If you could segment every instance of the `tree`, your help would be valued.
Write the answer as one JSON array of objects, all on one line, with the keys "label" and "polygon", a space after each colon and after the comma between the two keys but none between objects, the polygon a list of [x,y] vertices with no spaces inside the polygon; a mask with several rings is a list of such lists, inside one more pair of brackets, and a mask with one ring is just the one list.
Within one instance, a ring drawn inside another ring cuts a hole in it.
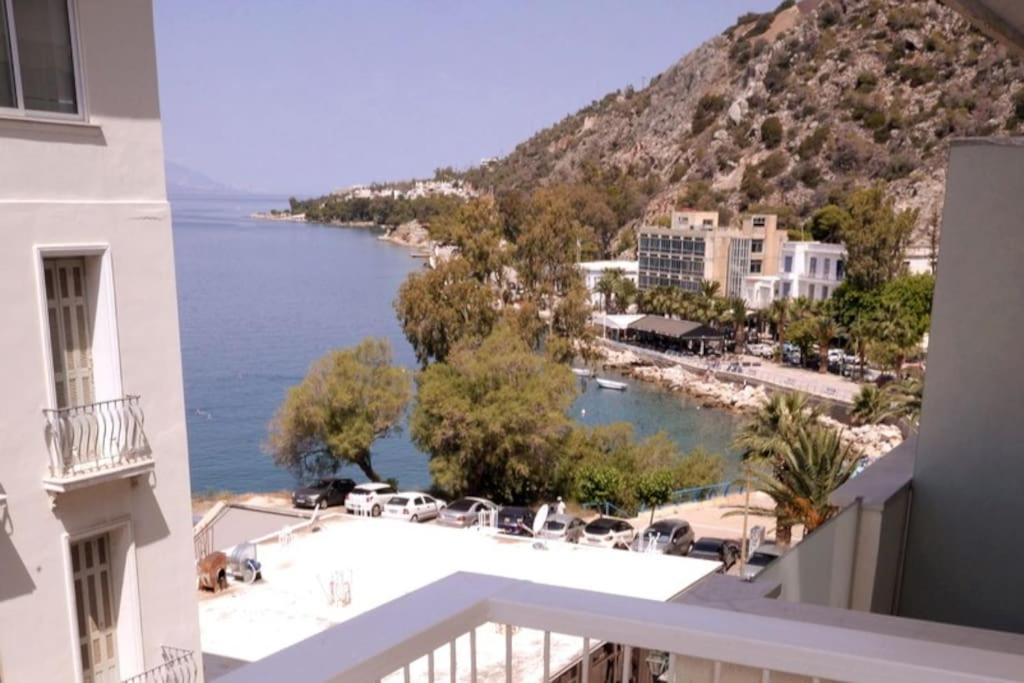
[{"label": "tree", "polygon": [[478,339],[488,335],[498,316],[495,306],[496,292],[491,286],[475,278],[470,264],[459,256],[440,264],[437,268],[411,274],[401,286],[394,307],[405,336],[413,347],[420,364],[425,367],[431,360],[443,361],[457,341],[469,338]]},{"label": "tree", "polygon": [[910,377],[902,380],[888,383],[881,389],[872,384],[864,385],[855,397],[849,414],[855,423],[860,425],[881,423],[889,420],[904,421],[912,429],[916,429],[919,422],[923,397],[923,382],[920,378]]},{"label": "tree", "polygon": [[784,132],[782,124],[778,117],[772,116],[765,119],[761,126],[761,138],[767,149],[773,149],[779,146],[782,141]]},{"label": "tree", "polygon": [[853,456],[848,446],[844,445],[837,430],[815,424],[796,431],[779,454],[779,461],[771,468],[761,468],[753,470],[755,487],[770,496],[776,503],[775,513],[783,512],[778,524],[803,524],[806,533],[811,533],[834,515],[838,508],[830,503],[830,495],[856,472],[857,458]]},{"label": "tree", "polygon": [[864,384],[855,396],[849,414],[853,422],[858,425],[877,424],[884,419],[887,411],[886,401],[880,389],[875,384]]},{"label": "tree", "polygon": [[640,503],[650,508],[650,524],[653,524],[656,508],[669,502],[675,489],[675,480],[673,472],[667,469],[661,469],[642,472],[639,476],[636,483],[637,497]]},{"label": "tree", "polygon": [[813,319],[814,328],[817,335],[817,341],[819,348],[819,373],[825,374],[828,370],[828,352],[831,340],[838,336],[839,332],[839,328],[824,307],[823,311]]},{"label": "tree", "polygon": [[355,464],[373,482],[381,479],[372,466],[371,447],[374,441],[396,429],[411,397],[411,377],[405,369],[392,366],[391,345],[384,339],[366,339],[353,348],[332,351],[314,363],[300,384],[290,389],[286,398],[271,421],[267,447],[276,464],[293,470],[300,477],[334,471],[343,464]]},{"label": "tree", "polygon": [[443,363],[431,364],[418,378],[419,391],[410,422],[412,441],[430,457],[429,469],[437,486],[450,495],[462,495],[470,492],[505,502],[527,502],[556,492],[556,482],[550,474],[558,470],[562,444],[571,427],[566,413],[575,396],[575,382],[568,368],[534,353],[507,324],[500,324],[485,340],[462,340]]},{"label": "tree", "polygon": [[557,300],[552,311],[550,333],[546,340],[548,355],[558,362],[569,363],[580,349],[585,351],[589,348],[592,336],[589,325],[591,311],[590,294],[580,278],[570,287],[563,297]]},{"label": "tree", "polygon": [[833,204],[829,204],[816,211],[808,221],[805,227],[813,240],[832,243],[841,242],[841,236],[849,229],[848,224],[852,220],[849,213],[844,209]]},{"label": "tree", "polygon": [[788,330],[789,340],[800,350],[801,360],[803,365],[807,365],[810,355],[811,349],[818,340],[819,336],[815,320],[813,317],[804,316],[798,318],[789,326]]},{"label": "tree", "polygon": [[741,351],[746,339],[746,332],[748,311],[744,301],[742,298],[737,297],[730,300],[730,314],[731,320],[734,330],[734,336],[737,354]]},{"label": "tree", "polygon": [[787,339],[786,334],[792,306],[790,299],[783,298],[772,301],[769,310],[769,319],[775,326],[778,340],[777,359],[781,360],[783,352],[783,348]]},{"label": "tree", "polygon": [[534,193],[528,217],[517,239],[515,253],[515,261],[520,283],[526,289],[528,297],[534,298],[541,303],[542,308],[550,309],[552,299],[567,290],[572,283],[578,279],[577,258],[583,236],[583,229],[567,196],[556,188],[545,188]]},{"label": "tree", "polygon": [[443,214],[431,223],[430,232],[432,237],[440,242],[455,245],[468,266],[471,275],[482,283],[494,278],[501,278],[509,256],[503,244],[504,223],[495,201],[489,198],[478,198],[461,205],[452,211]]},{"label": "tree", "polygon": [[851,219],[842,226],[841,237],[847,249],[846,278],[853,287],[863,290],[874,290],[899,275],[903,268],[905,250],[917,222],[918,210],[895,211],[895,200],[886,197],[882,186],[876,186],[852,194],[849,198],[846,209]]},{"label": "tree", "polygon": [[603,308],[606,312],[617,313],[623,313],[633,302],[637,293],[637,289],[635,283],[624,275],[624,271],[620,269],[612,269],[605,272],[595,285],[595,290],[601,295]]}]

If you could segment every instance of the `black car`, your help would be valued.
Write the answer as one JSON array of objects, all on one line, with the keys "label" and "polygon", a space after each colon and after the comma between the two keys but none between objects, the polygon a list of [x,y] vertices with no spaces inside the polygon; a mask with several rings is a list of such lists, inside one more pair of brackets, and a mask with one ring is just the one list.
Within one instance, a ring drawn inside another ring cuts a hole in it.
[{"label": "black car", "polygon": [[498,514],[497,526],[501,532],[512,535],[528,536],[532,536],[532,529],[535,517],[535,512],[529,508],[517,506],[507,506],[501,508]]},{"label": "black car", "polygon": [[740,553],[740,546],[736,542],[718,538],[702,537],[695,542],[688,557],[699,559],[721,562],[723,566],[722,571],[727,571],[738,561]]},{"label": "black car", "polygon": [[356,485],[353,480],[345,478],[324,478],[307,487],[297,489],[292,496],[293,506],[298,507],[311,508],[343,505],[348,494]]}]

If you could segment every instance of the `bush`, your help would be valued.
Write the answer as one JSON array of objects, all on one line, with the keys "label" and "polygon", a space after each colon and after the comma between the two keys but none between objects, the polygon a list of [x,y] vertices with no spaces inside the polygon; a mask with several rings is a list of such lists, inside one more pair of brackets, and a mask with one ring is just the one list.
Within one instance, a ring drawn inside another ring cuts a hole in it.
[{"label": "bush", "polygon": [[803,162],[794,169],[793,177],[808,188],[815,188],[821,182],[821,173],[818,167],[814,163],[808,162]]},{"label": "bush", "polygon": [[783,172],[789,165],[788,155],[781,151],[776,151],[763,160],[758,166],[759,173],[763,179],[773,178]]},{"label": "bush", "polygon": [[680,162],[674,165],[669,178],[669,182],[673,184],[677,183],[685,176],[688,169],[686,165]]},{"label": "bush", "polygon": [[779,65],[771,65],[764,78],[764,84],[769,93],[778,94],[785,89],[788,79],[788,69]]},{"label": "bush", "polygon": [[906,177],[912,173],[917,167],[917,161],[908,155],[901,154],[893,156],[889,161],[884,169],[882,174],[885,179],[891,181]]},{"label": "bush", "polygon": [[838,24],[841,18],[841,13],[834,3],[830,2],[818,8],[818,21],[819,25],[822,29],[826,29]]},{"label": "bush", "polygon": [[901,80],[908,82],[913,87],[918,87],[931,82],[935,79],[937,74],[935,69],[930,65],[918,62],[918,63],[905,64],[900,67],[899,72]]},{"label": "bush", "polygon": [[692,131],[695,136],[703,131],[712,124],[718,115],[726,108],[727,102],[723,96],[709,93],[701,97],[694,113],[692,124]]},{"label": "bush", "polygon": [[899,6],[892,9],[888,14],[888,24],[891,30],[896,31],[901,31],[909,29],[919,29],[924,23],[924,16],[917,8],[904,6]]},{"label": "bush", "polygon": [[871,145],[859,135],[849,133],[837,136],[835,143],[831,161],[832,169],[838,172],[850,172],[858,170],[865,166],[868,161],[870,161],[872,152]]},{"label": "bush", "polygon": [[760,175],[756,166],[748,166],[745,170],[741,181],[740,190],[749,201],[757,201],[763,198],[767,193],[767,187]]},{"label": "bush", "polygon": [[766,118],[761,126],[761,138],[766,148],[773,149],[779,146],[783,139],[784,131],[780,120],[776,116]]},{"label": "bush", "polygon": [[872,110],[867,112],[862,121],[864,127],[873,130],[884,128],[887,124],[887,118],[884,112],[877,110]]},{"label": "bush", "polygon": [[878,81],[877,77],[874,73],[865,71],[858,74],[855,88],[857,92],[867,94],[872,92],[877,87]]},{"label": "bush", "polygon": [[745,34],[745,38],[752,38],[764,34],[770,27],[774,20],[774,15],[770,13],[766,13],[759,16],[752,29]]},{"label": "bush", "polygon": [[827,125],[822,125],[802,141],[798,147],[798,156],[803,160],[807,160],[812,159],[818,155],[824,147],[827,142],[830,135],[830,129]]}]

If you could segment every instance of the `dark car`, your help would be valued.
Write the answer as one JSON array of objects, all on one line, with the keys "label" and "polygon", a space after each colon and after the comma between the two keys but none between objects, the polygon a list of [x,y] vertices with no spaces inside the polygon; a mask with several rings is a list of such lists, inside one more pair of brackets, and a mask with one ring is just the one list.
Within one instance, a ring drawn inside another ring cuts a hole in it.
[{"label": "dark car", "polygon": [[512,535],[528,536],[532,535],[532,528],[535,517],[535,512],[528,508],[517,506],[507,506],[501,508],[498,513],[498,519],[497,526],[501,532]]},{"label": "dark car", "polygon": [[773,544],[762,544],[750,555],[746,562],[746,565],[742,573],[742,577],[746,580],[751,580],[755,577],[766,567],[783,555],[783,549]]},{"label": "dark car", "polygon": [[722,562],[722,572],[726,572],[739,560],[740,548],[738,543],[724,539],[709,537],[702,537],[695,542],[689,554],[691,558]]},{"label": "dark car", "polygon": [[297,489],[292,496],[292,500],[295,507],[314,508],[340,505],[344,504],[346,498],[356,485],[353,480],[345,478],[324,478],[307,487]]},{"label": "dark car", "polygon": [[633,541],[632,549],[636,551],[651,552],[669,555],[687,555],[694,541],[694,532],[686,521],[679,519],[664,519],[656,522],[649,527]]}]

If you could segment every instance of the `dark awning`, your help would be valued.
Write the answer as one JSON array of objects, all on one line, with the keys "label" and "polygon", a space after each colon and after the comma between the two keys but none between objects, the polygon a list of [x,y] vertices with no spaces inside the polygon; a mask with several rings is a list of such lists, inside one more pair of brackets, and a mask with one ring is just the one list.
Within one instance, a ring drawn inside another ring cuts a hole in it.
[{"label": "dark awning", "polygon": [[679,339],[719,339],[724,336],[721,332],[699,322],[672,319],[659,316],[647,315],[629,325],[629,329]]}]

